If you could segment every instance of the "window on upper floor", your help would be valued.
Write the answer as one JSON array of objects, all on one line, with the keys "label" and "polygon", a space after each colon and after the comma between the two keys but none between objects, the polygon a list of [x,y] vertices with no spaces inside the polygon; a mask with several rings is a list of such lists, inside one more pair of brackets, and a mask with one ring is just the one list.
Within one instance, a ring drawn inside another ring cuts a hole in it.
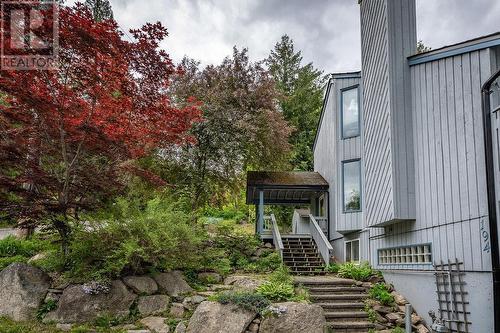
[{"label": "window on upper floor", "polygon": [[357,212],[361,211],[361,160],[357,160],[347,161],[342,162],[343,200],[343,210],[345,213],[352,212]]},{"label": "window on upper floor", "polygon": [[348,88],[341,91],[341,123],[342,128],[341,131],[342,139],[346,139],[356,137],[360,135],[360,124],[359,101],[359,90],[357,85],[356,87]]},{"label": "window on upper floor", "polygon": [[359,239],[355,239],[357,240],[345,241],[345,262],[352,262],[359,263],[360,259],[360,243]]}]

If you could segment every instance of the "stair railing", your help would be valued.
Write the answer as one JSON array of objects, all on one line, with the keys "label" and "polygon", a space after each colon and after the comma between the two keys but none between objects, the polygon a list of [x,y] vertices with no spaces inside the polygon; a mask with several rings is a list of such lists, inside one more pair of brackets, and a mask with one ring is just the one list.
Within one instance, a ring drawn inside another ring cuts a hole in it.
[{"label": "stair railing", "polygon": [[280,232],[274,214],[271,214],[272,231],[273,241],[274,244],[276,249],[279,253],[281,258],[283,259],[283,252],[284,248]]},{"label": "stair railing", "polygon": [[309,215],[310,221],[310,231],[311,235],[314,240],[323,259],[326,265],[330,264],[330,259],[333,253],[333,248],[323,232],[314,216],[311,214]]}]

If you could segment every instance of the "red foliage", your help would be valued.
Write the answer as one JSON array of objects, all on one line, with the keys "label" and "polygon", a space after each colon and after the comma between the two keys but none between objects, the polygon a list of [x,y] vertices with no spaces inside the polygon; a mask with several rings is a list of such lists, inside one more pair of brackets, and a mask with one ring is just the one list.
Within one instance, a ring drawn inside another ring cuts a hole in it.
[{"label": "red foliage", "polygon": [[[35,211],[55,211],[66,214],[69,209],[91,204],[102,194],[116,188],[118,177],[117,170],[122,162],[149,154],[156,149],[193,140],[186,133],[200,116],[198,103],[192,98],[181,108],[175,107],[171,102],[167,93],[171,77],[180,72],[173,64],[166,52],[159,49],[159,42],[167,36],[167,30],[159,23],[145,25],[140,29],[130,31],[134,41],[127,40],[113,20],[95,22],[90,11],[80,4],[71,8],[62,6],[60,10],[60,65],[57,71],[2,71],[0,78],[1,103],[0,112],[0,208],[4,210],[22,207],[19,198],[24,198],[24,213]],[[9,204],[7,198],[13,193],[17,194],[16,205]]]}]

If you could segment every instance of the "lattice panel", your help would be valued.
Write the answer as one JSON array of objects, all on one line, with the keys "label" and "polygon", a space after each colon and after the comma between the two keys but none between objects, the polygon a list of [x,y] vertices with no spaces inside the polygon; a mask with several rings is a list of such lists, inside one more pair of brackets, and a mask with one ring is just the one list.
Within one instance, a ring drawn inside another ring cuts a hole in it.
[{"label": "lattice panel", "polygon": [[448,260],[448,263],[441,262],[434,264],[436,283],[436,290],[440,316],[447,322],[448,326],[452,332],[463,333],[469,333],[469,327],[472,323],[467,319],[470,318],[470,313],[467,309],[469,304],[468,299],[468,293],[465,289],[466,284],[463,278],[465,274],[461,268],[464,264],[456,259],[454,263]]}]

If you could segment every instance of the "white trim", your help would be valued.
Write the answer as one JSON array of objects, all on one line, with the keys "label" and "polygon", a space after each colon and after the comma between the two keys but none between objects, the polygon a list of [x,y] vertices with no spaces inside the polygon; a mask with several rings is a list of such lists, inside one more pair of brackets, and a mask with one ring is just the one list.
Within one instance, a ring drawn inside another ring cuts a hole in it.
[{"label": "white trim", "polygon": [[[361,245],[360,238],[356,238],[358,239],[346,240],[344,240],[344,262],[347,262],[347,258],[346,260],[347,254],[347,244],[349,243],[358,242],[358,261],[351,261],[353,260],[349,261],[355,263],[360,263],[361,261]],[[352,243],[351,246],[351,254],[350,252],[351,258],[353,257],[352,252]]]}]

